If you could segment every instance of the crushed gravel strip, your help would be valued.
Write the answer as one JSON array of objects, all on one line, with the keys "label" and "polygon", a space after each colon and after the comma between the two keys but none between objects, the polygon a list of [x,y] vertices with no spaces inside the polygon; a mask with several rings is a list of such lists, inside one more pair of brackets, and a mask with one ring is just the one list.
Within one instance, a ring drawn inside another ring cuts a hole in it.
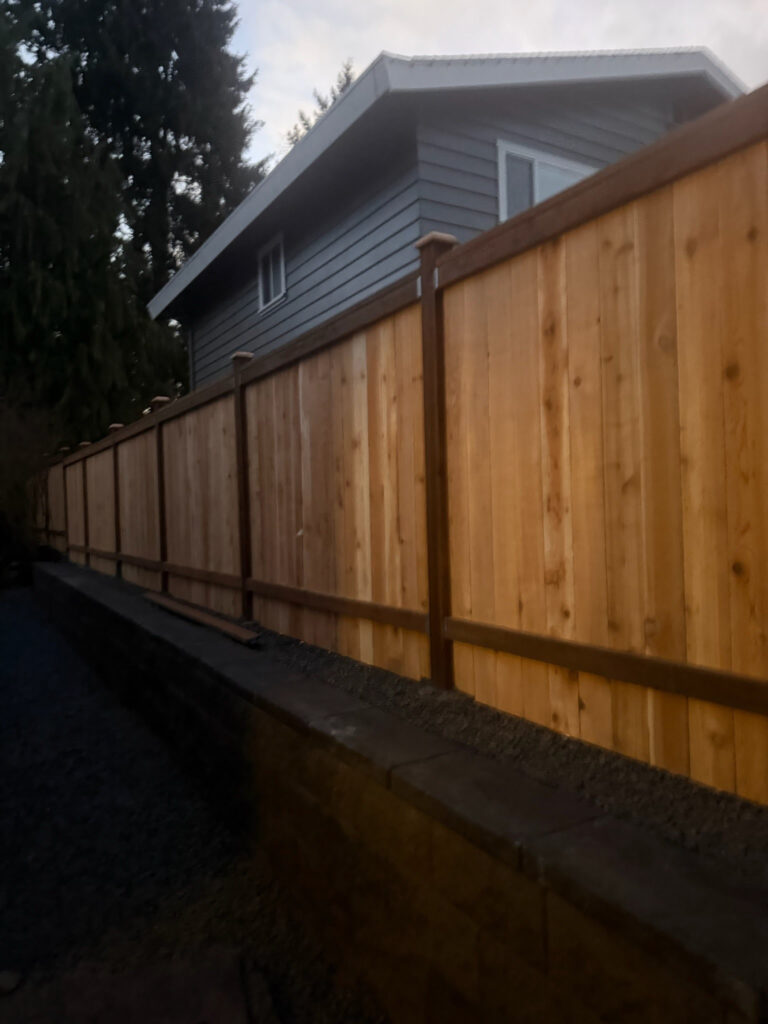
[{"label": "crushed gravel strip", "polygon": [[281,1021],[363,1024],[383,1019],[359,994],[336,990],[332,968],[286,911],[281,894],[260,851],[242,847],[196,790],[163,745],[98,679],[42,616],[29,590],[0,591],[0,968],[20,973],[25,980],[18,993],[1,997],[0,1018],[16,1000],[42,998],[59,977],[85,963],[121,971],[225,947],[235,949],[266,978]]},{"label": "crushed gravel strip", "polygon": [[432,733],[462,743],[482,754],[511,763],[532,777],[550,785],[567,788],[586,797],[612,815],[645,826],[658,835],[721,863],[750,883],[768,884],[768,807],[758,806],[728,793],[717,792],[670,773],[568,737],[478,703],[458,691],[445,692],[326,651],[262,628],[262,652],[294,670],[301,670],[385,710],[389,710]]}]

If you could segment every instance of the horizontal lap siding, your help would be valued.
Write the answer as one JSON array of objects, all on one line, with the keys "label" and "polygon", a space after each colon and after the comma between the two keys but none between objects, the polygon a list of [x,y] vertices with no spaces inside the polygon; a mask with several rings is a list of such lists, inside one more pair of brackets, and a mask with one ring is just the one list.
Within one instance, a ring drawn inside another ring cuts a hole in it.
[{"label": "horizontal lap siding", "polygon": [[[768,356],[764,347],[768,329],[768,144],[760,143],[447,289],[445,297],[449,504],[453,614],[457,617],[756,676],[768,677],[768,524]],[[481,700],[564,732],[749,797],[768,802],[768,721],[765,717],[583,673],[575,673],[465,645],[456,645],[457,685]]]},{"label": "horizontal lap siding", "polygon": [[287,298],[265,313],[259,313],[254,246],[254,278],[247,286],[215,306],[210,313],[193,323],[195,386],[201,386],[229,371],[231,354],[240,349],[260,354],[280,346],[397,280],[419,264],[414,244],[419,236],[418,192],[415,166],[384,180],[349,210],[338,213],[309,235],[286,226],[285,245]]},{"label": "horizontal lap siding", "polygon": [[[427,600],[425,500],[420,325],[419,307],[411,307],[293,366],[248,386],[246,396],[251,522],[252,574],[257,580],[424,612]],[[414,678],[429,674],[427,637],[398,628],[254,596],[254,615],[266,626]]]},{"label": "horizontal lap siding", "polygon": [[655,140],[672,126],[673,120],[665,106],[629,100],[614,103],[568,100],[561,95],[557,102],[540,100],[523,102],[511,98],[502,106],[500,102],[485,103],[470,113],[466,108],[443,115],[424,115],[418,130],[419,185],[422,204],[422,234],[435,229],[450,232],[463,242],[498,224],[497,140],[502,139],[571,159],[602,167]]}]

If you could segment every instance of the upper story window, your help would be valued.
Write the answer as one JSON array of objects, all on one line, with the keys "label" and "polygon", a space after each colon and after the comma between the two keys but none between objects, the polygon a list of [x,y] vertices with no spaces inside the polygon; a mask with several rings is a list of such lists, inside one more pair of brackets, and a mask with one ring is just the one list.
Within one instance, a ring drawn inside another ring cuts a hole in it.
[{"label": "upper story window", "polygon": [[499,139],[498,144],[499,198],[499,220],[503,222],[528,208],[549,198],[595,172],[599,168],[538,151]]},{"label": "upper story window", "polygon": [[265,310],[284,296],[286,291],[284,257],[282,236],[278,236],[260,250],[258,256],[259,295],[259,311]]}]

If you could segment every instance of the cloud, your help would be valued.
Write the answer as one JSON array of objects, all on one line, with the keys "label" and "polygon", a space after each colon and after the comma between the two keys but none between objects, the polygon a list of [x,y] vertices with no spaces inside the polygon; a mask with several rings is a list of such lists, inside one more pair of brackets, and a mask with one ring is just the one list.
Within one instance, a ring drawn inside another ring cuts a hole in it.
[{"label": "cloud", "polygon": [[295,123],[298,109],[312,107],[312,89],[327,90],[344,60],[351,58],[360,73],[381,50],[412,54],[482,53],[695,46],[706,45],[751,88],[768,80],[768,20],[765,0],[643,0],[501,0],[365,0],[240,0],[240,25],[233,45],[259,73],[250,101],[254,114],[266,123],[251,146],[254,157],[285,153],[285,132]]}]

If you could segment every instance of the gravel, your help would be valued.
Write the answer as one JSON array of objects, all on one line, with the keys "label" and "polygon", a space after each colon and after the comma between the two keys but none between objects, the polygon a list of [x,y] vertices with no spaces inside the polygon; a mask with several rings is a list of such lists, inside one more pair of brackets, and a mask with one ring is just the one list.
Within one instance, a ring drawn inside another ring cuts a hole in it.
[{"label": "gravel", "polygon": [[428,731],[464,744],[485,755],[511,763],[530,776],[550,785],[567,788],[589,799],[610,814],[646,827],[661,837],[718,862],[748,883],[768,884],[768,807],[755,805],[732,794],[715,791],[687,779],[569,737],[475,702],[472,698],[457,691],[443,691],[352,660],[262,628],[262,652],[292,669],[304,671],[383,709],[391,711]]},{"label": "gravel", "polygon": [[58,979],[85,963],[121,971],[224,947],[237,949],[254,970],[265,975],[280,1021],[361,1023],[383,1019],[364,994],[337,989],[332,967],[290,914],[263,854],[231,834],[188,780],[159,739],[125,708],[44,620],[27,588],[0,592],[0,969],[25,979],[19,994],[2,997],[10,1001],[46,992]]}]

